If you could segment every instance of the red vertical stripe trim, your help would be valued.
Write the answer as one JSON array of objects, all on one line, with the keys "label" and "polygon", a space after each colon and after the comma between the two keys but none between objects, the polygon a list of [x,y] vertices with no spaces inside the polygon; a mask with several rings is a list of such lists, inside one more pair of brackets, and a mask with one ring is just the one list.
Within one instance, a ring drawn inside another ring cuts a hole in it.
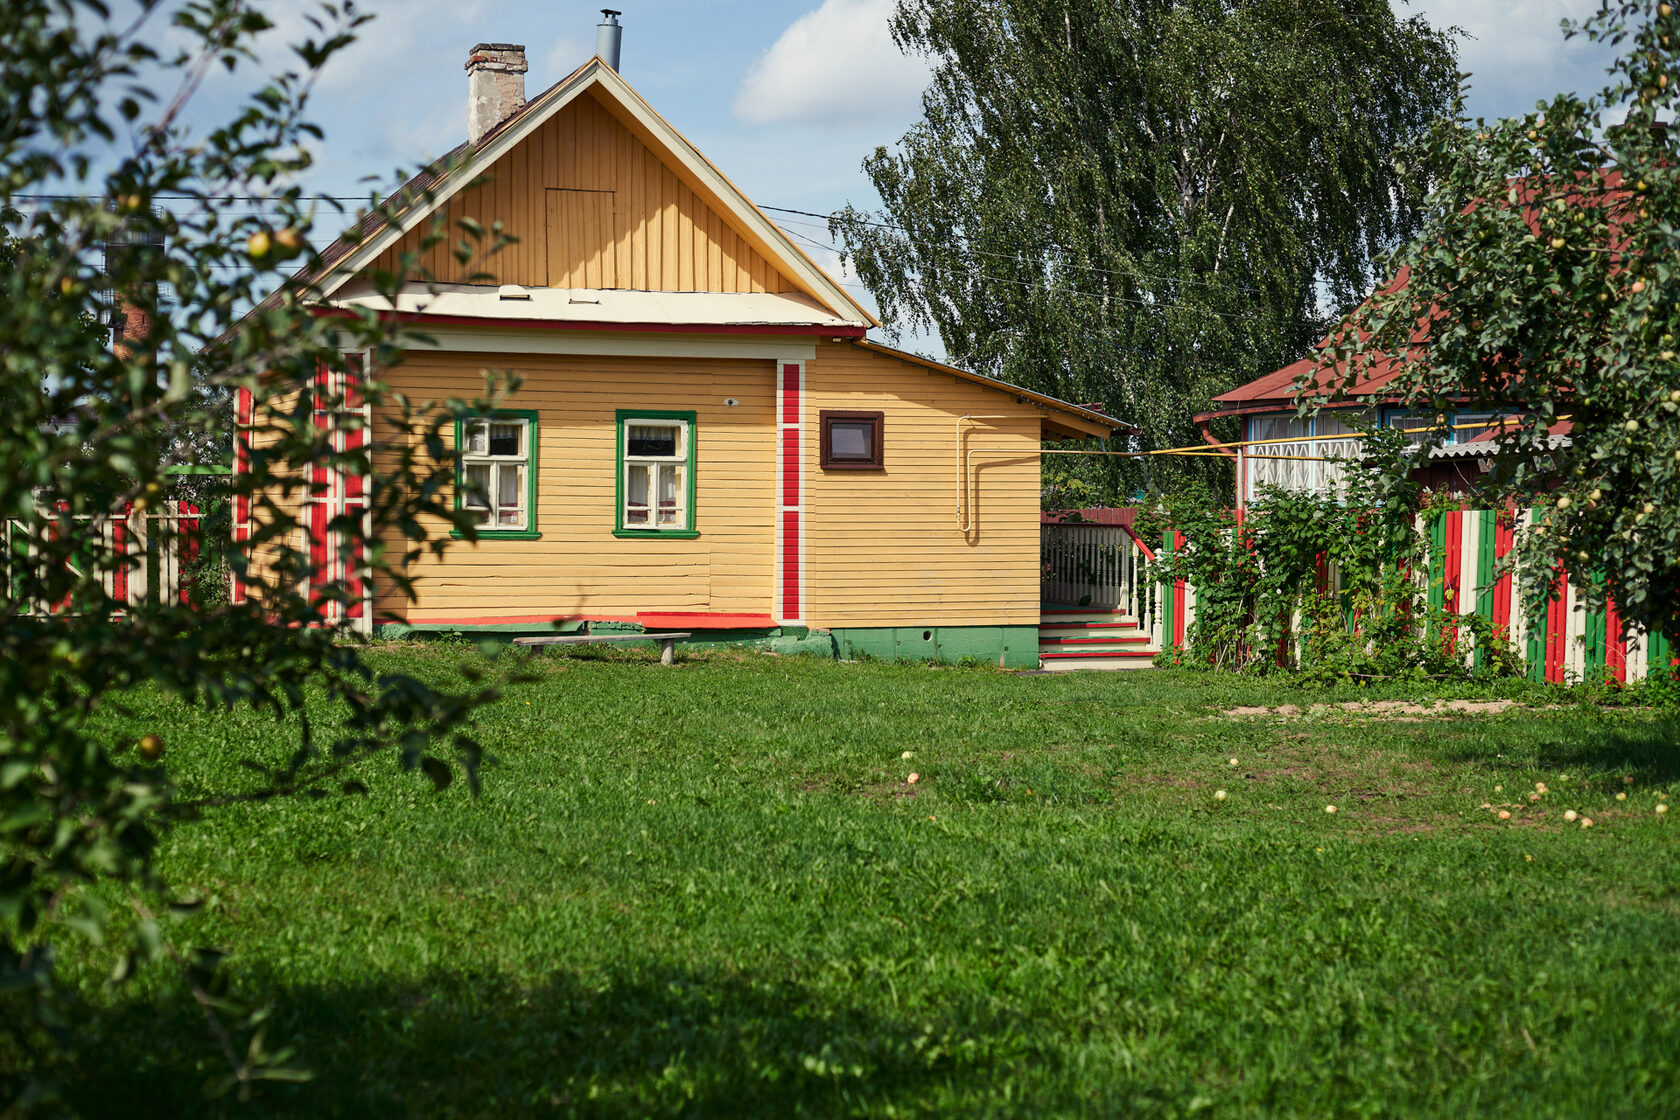
[{"label": "red vertical stripe trim", "polygon": [[112,523],[113,533],[112,541],[116,559],[112,592],[112,597],[119,606],[125,608],[129,606],[129,568],[126,562],[127,556],[127,530],[128,519],[132,516],[133,508],[131,503],[125,503],[121,515]]},{"label": "red vertical stripe trim", "polygon": [[800,515],[798,511],[788,510],[782,514],[783,543],[782,552],[783,596],[783,614],[785,618],[796,619],[801,617],[802,605],[800,601]]},{"label": "red vertical stripe trim", "polygon": [[780,364],[781,423],[780,442],[781,455],[780,534],[779,550],[781,618],[786,621],[800,621],[803,617],[801,586],[802,562],[802,521],[801,517],[803,452],[802,425],[803,410],[802,389],[802,366],[797,363]]},{"label": "red vertical stripe trim", "polygon": [[[1492,602],[1492,623],[1496,630],[1503,627],[1508,634],[1512,616],[1513,581],[1511,573],[1506,572],[1497,579],[1494,586]],[[1514,507],[1495,516],[1495,562],[1504,560],[1514,546],[1515,511]]]},{"label": "red vertical stripe trim", "polygon": [[781,434],[782,440],[782,502],[784,506],[797,508],[800,504],[799,491],[800,471],[801,433],[796,429],[784,429]]},{"label": "red vertical stripe trim", "polygon": [[791,363],[782,367],[783,424],[797,424],[801,422],[800,377],[800,367]]},{"label": "red vertical stripe trim", "polygon": [[[180,546],[184,560],[184,565],[191,569],[199,559],[201,544],[201,523],[198,516],[201,512],[194,503],[183,501],[177,504],[177,512],[184,518],[178,522],[181,531]],[[192,576],[183,576],[178,596],[182,605],[190,605]]]},{"label": "red vertical stripe trim", "polygon": [[1545,680],[1561,684],[1564,680],[1564,668],[1567,649],[1567,571],[1559,566],[1554,584],[1555,597],[1548,601],[1546,623],[1546,665]]},{"label": "red vertical stripe trim", "polygon": [[[235,411],[235,456],[234,469],[236,486],[243,485],[243,477],[250,472],[250,428],[254,421],[254,400],[249,389],[241,388],[236,392]],[[253,498],[247,493],[236,493],[234,500],[234,511],[232,531],[233,542],[237,546],[250,541]],[[246,590],[243,581],[236,577],[230,582],[230,600],[237,605],[246,601]]]},{"label": "red vertical stripe trim", "polygon": [[1627,682],[1627,645],[1622,621],[1614,599],[1609,599],[1606,604],[1606,632],[1605,636],[1606,664],[1619,682]]},{"label": "red vertical stripe trim", "polygon": [[1443,574],[1443,604],[1450,614],[1458,612],[1462,581],[1462,549],[1463,513],[1455,510],[1446,512],[1444,569]]},{"label": "red vertical stripe trim", "polygon": [[[1463,511],[1454,510],[1446,512],[1443,569],[1443,610],[1450,615],[1456,615],[1460,610],[1459,598],[1462,593],[1462,578],[1463,558],[1462,551]],[[1456,652],[1458,632],[1456,625],[1448,631],[1448,648]]]}]

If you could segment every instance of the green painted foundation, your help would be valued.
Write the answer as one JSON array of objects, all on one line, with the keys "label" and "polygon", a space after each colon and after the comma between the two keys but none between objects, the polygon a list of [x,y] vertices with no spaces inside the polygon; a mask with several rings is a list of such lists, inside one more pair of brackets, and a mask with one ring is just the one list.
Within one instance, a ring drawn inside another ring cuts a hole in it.
[{"label": "green painted foundation", "polygon": [[851,628],[833,630],[833,640],[839,657],[847,660],[869,657],[885,660],[928,660],[952,663],[972,659],[1013,669],[1036,669],[1039,663],[1038,630],[1036,626],[983,627],[979,626],[935,626],[931,627]]},{"label": "green painted foundation", "polygon": [[[694,631],[694,637],[677,642],[679,647],[757,648],[784,655],[807,654],[825,657],[836,657],[834,640],[828,632],[800,627],[775,627],[771,628],[710,630]],[[443,638],[503,642],[512,642],[516,637],[581,633],[586,625],[582,620],[569,620],[553,626],[537,626],[527,623],[454,625],[412,625],[404,623],[387,623],[376,627],[375,637],[385,640]],[[646,629],[636,623],[597,621],[589,625],[592,633],[636,633]],[[651,641],[645,644],[630,642],[616,643],[615,648],[658,650],[659,643]]]},{"label": "green painted foundation", "polygon": [[[954,663],[970,659],[1014,669],[1038,668],[1038,630],[1035,626],[851,628],[830,631],[791,626],[758,629],[695,631],[693,637],[677,642],[679,647],[764,649],[781,655],[801,654],[842,659],[918,660]],[[450,638],[510,642],[518,636],[581,632],[585,625],[580,621],[568,621],[552,627],[524,624],[420,625],[389,623],[376,627],[376,637],[387,640]],[[593,633],[632,633],[644,629],[635,623],[592,623]],[[642,648],[640,643],[621,643],[617,648]],[[649,642],[646,648],[657,649],[657,643]]]}]

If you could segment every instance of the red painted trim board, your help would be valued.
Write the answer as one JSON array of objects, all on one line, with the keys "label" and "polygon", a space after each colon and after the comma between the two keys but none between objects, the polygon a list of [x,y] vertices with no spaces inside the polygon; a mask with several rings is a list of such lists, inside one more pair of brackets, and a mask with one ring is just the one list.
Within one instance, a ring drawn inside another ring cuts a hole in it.
[{"label": "red painted trim board", "polygon": [[[1457,614],[1459,610],[1459,597],[1462,592],[1462,551],[1463,515],[1461,511],[1453,510],[1445,514],[1443,573],[1443,610],[1449,614]],[[1448,648],[1456,651],[1457,641],[1457,627],[1449,631]]]},{"label": "red painted trim board", "polygon": [[1564,678],[1567,632],[1567,571],[1559,565],[1554,586],[1555,597],[1548,600],[1546,616],[1545,680],[1555,683],[1562,683]]},{"label": "red painted trim board", "polygon": [[[250,389],[240,388],[236,394],[236,406],[235,456],[234,471],[236,479],[248,473],[250,468],[249,428],[253,422],[254,402]],[[249,542],[251,532],[252,498],[247,492],[235,495],[234,508],[233,540],[237,546]],[[241,604],[246,601],[246,588],[243,581],[236,577],[231,580],[230,596],[232,603]]]},{"label": "red painted trim board", "polygon": [[[1496,631],[1503,627],[1508,635],[1512,616],[1513,579],[1510,572],[1506,572],[1496,580],[1493,591],[1491,620]],[[1503,560],[1510,552],[1514,546],[1515,511],[1514,507],[1495,517],[1495,563]]]},{"label": "red painted trim board", "polygon": [[1626,636],[1621,617],[1613,598],[1606,601],[1605,618],[1605,662],[1614,674],[1616,680],[1625,683],[1627,679],[1627,647]]}]

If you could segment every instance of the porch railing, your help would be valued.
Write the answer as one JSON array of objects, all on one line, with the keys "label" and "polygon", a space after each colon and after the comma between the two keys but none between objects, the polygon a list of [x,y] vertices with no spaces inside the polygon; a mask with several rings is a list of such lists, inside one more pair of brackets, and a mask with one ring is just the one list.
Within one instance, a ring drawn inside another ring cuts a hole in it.
[{"label": "porch railing", "polygon": [[1046,602],[1110,611],[1135,618],[1141,630],[1160,639],[1162,591],[1151,572],[1154,555],[1126,525],[1046,522],[1041,525],[1042,598]]}]

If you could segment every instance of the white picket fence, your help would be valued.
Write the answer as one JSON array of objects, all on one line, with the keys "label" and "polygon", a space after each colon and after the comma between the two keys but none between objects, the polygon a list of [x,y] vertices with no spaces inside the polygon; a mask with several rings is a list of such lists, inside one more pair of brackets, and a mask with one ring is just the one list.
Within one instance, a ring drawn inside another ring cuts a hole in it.
[{"label": "white picket fence", "polygon": [[[190,583],[189,570],[202,548],[201,513],[194,503],[171,500],[157,512],[131,512],[101,516],[80,516],[55,519],[35,528],[53,535],[71,533],[100,567],[95,574],[107,599],[128,609],[150,602],[187,602]],[[5,595],[8,599],[48,542],[35,537],[27,523],[11,519],[5,523]],[[74,608],[74,604],[53,604],[37,600],[23,605],[21,614],[40,615]],[[72,562],[72,571],[79,575],[89,574]]]}]

